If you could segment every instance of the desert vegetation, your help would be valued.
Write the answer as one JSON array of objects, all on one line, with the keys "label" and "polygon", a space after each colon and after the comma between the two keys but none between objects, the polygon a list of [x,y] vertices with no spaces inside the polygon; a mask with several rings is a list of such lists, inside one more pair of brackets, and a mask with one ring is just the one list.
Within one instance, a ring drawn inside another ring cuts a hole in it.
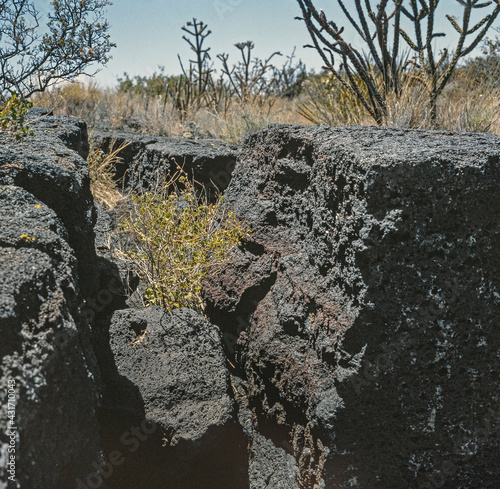
[{"label": "desert vegetation", "polygon": [[320,54],[325,65],[320,73],[308,72],[305,65],[291,53],[270,52],[264,60],[253,55],[255,44],[250,41],[236,43],[239,58],[234,60],[224,53],[212,56],[209,44],[211,32],[204,22],[194,19],[183,26],[183,37],[194,54],[187,62],[179,57],[179,74],[167,75],[161,66],[154,75],[132,77],[125,73],[114,89],[101,89],[95,84],[72,83],[59,86],[34,97],[35,104],[54,108],[58,112],[84,118],[91,125],[105,124],[118,128],[129,128],[144,133],[162,135],[214,137],[240,143],[245,136],[273,122],[308,124],[347,125],[379,125],[407,128],[425,128],[499,133],[498,112],[499,90],[498,76],[500,55],[498,39],[485,37],[498,13],[499,6],[470,26],[473,11],[489,7],[491,3],[465,2],[462,25],[453,16],[446,16],[460,36],[454,50],[435,52],[434,39],[444,34],[434,31],[436,2],[422,3],[420,11],[416,1],[410,1],[406,9],[400,1],[394,3],[394,10],[389,12],[389,2],[383,2],[376,12],[360,10],[360,20],[347,16],[366,42],[367,51],[358,51],[342,37],[343,30],[309,2],[299,2],[303,15],[299,20],[304,22],[311,35],[312,45]]},{"label": "desert vegetation", "polygon": [[[446,19],[459,35],[455,47],[449,51],[446,47],[438,57],[435,51],[434,39],[446,36],[443,32],[436,31],[438,25],[437,12],[439,0],[410,0],[403,5],[403,0],[383,0],[374,9],[369,1],[354,0],[355,9],[348,10],[342,1],[338,0],[338,4],[348,21],[363,41],[367,51],[362,53],[346,39],[343,26],[339,26],[322,10],[318,11],[311,0],[297,0],[303,15],[297,19],[304,21],[312,40],[312,47],[320,54],[326,69],[344,89],[354,95],[379,126],[385,124],[389,113],[388,100],[392,97],[399,100],[405,92],[412,90],[417,83],[425,94],[432,121],[437,119],[437,99],[448,83],[460,59],[470,54],[484,37],[500,12],[500,4],[492,2],[481,2],[477,0],[460,1],[462,18],[461,22],[455,15],[445,15]],[[471,22],[474,10],[488,10],[476,23]]]},{"label": "desert vegetation", "polygon": [[44,20],[34,1],[24,0],[0,0],[0,130],[11,134],[20,142],[25,136],[33,134],[25,120],[28,109],[33,105],[33,100],[27,100],[35,94],[43,92],[56,83],[66,80],[71,80],[82,74],[94,74],[89,69],[95,64],[105,64],[109,59],[108,53],[115,45],[111,42],[108,31],[109,25],[104,17],[106,7],[111,3],[107,0],[51,0],[51,9]]},{"label": "desert vegetation", "polygon": [[[116,128],[130,128],[147,134],[215,137],[235,142],[272,122],[339,125],[351,124],[498,132],[498,79],[499,41],[490,37],[500,10],[499,1],[459,0],[453,12],[438,18],[438,0],[385,0],[376,6],[356,0],[352,8],[337,2],[344,15],[331,18],[332,12],[318,10],[312,0],[298,0],[297,28],[307,28],[311,38],[310,48],[316,50],[325,65],[320,73],[308,72],[291,47],[290,53],[269,52],[263,60],[254,55],[255,44],[251,41],[235,43],[238,55],[236,59],[225,53],[212,54],[210,43],[211,31],[203,21],[194,18],[182,27],[182,36],[193,54],[187,60],[179,58],[179,74],[166,74],[163,67],[151,76],[122,76],[113,89],[104,89],[93,83],[77,83],[72,80],[96,64],[106,64],[112,46],[104,14],[109,1],[55,1],[43,32],[39,13],[32,2],[0,1],[2,31],[0,50],[0,70],[3,129],[22,136],[26,104],[20,100],[28,99],[34,104],[54,109],[56,113],[72,115],[85,119],[91,127],[104,124]],[[437,28],[446,22],[458,34],[454,46],[438,52],[435,42],[446,35]],[[344,31],[344,25],[351,25],[362,41],[362,46],[353,46]]]},{"label": "desert vegetation", "polygon": [[170,311],[181,307],[188,307],[201,313],[204,309],[204,304],[201,294],[202,284],[205,279],[218,271],[228,259],[230,251],[235,247],[249,234],[250,230],[236,218],[235,214],[223,206],[223,199],[220,195],[215,203],[209,203],[203,191],[196,190],[195,184],[179,166],[178,171],[152,192],[145,192],[131,197],[132,202],[130,215],[119,223],[124,244],[119,252],[120,256],[134,265],[146,287],[144,297],[145,305],[158,305]]},{"label": "desert vegetation", "polygon": [[218,71],[207,44],[211,33],[204,22],[193,19],[183,27],[183,37],[193,52],[193,57],[186,62],[179,57],[179,75],[167,75],[161,65],[153,75],[131,77],[126,73],[118,81],[115,89],[101,89],[95,84],[65,84],[34,97],[36,104],[52,108],[59,114],[68,114],[85,119],[91,126],[105,124],[117,128],[127,128],[150,134],[183,136],[198,135],[221,138],[228,141],[239,142],[247,135],[273,122],[308,123],[296,110],[303,81],[308,77],[305,65],[295,57],[294,51],[285,56],[278,52],[270,53],[266,60],[254,57],[255,43],[248,41],[235,44],[240,58],[233,62],[228,54],[222,52],[216,56]]},{"label": "desert vegetation", "polygon": [[[122,76],[113,89],[101,89],[97,84],[72,81],[92,63],[106,63],[112,46],[102,14],[109,1],[86,1],[78,2],[78,16],[66,19],[70,2],[53,2],[53,13],[48,24],[50,35],[37,35],[38,13],[30,2],[1,2],[5,35],[16,41],[16,28],[22,28],[18,44],[0,50],[3,107],[1,128],[21,140],[31,133],[24,119],[32,104],[86,120],[90,128],[101,126],[133,130],[144,134],[220,139],[239,144],[245,136],[274,122],[285,123],[343,125],[378,125],[392,127],[500,133],[498,113],[500,92],[499,72],[500,41],[486,37],[500,11],[500,3],[469,0],[459,2],[462,19],[447,14],[446,19],[459,35],[454,48],[436,53],[434,40],[445,35],[436,31],[438,0],[384,0],[373,10],[370,2],[357,0],[352,11],[337,1],[345,17],[364,42],[363,49],[354,47],[345,36],[343,27],[308,0],[299,0],[298,29],[303,23],[311,36],[310,48],[316,50],[325,64],[320,73],[310,72],[292,49],[289,54],[270,51],[263,60],[254,55],[255,45],[251,40],[236,43],[237,59],[225,53],[212,54],[210,44],[211,31],[203,21],[194,18],[182,27],[182,36],[193,54],[186,60],[179,58],[179,74],[167,74],[161,66],[152,76]],[[146,285],[145,304],[158,304],[169,309],[186,305],[200,311],[204,308],[199,291],[203,280],[249,232],[218,200],[215,205],[200,201],[192,183],[180,172],[154,192],[129,196],[133,212],[120,225],[128,247],[121,249],[121,256],[134,263]],[[116,189],[113,170],[122,148],[112,148],[109,155],[92,146],[88,159],[94,197],[109,209],[123,197]],[[15,26],[15,18],[23,14],[32,21],[30,25]],[[90,40],[80,49],[66,39],[73,37]],[[22,69],[14,70],[12,60],[17,57]],[[477,10],[482,15],[472,22]]]}]

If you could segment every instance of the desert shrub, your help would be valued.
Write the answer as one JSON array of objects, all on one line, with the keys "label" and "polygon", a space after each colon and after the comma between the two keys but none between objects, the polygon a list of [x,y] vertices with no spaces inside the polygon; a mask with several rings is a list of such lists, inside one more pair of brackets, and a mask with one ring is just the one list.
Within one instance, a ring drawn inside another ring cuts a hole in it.
[{"label": "desert shrub", "polygon": [[332,76],[327,73],[308,78],[303,85],[303,91],[306,97],[298,103],[297,109],[299,114],[313,124],[342,125],[361,124],[367,120],[364,108],[355,95],[340,83]]},{"label": "desert shrub", "polygon": [[52,91],[50,92],[54,97],[55,104],[64,104],[66,108],[66,112],[70,115],[77,117],[83,113],[91,113],[95,114],[100,111],[101,99],[101,92],[97,86],[93,83],[84,84],[74,82],[60,85]]},{"label": "desert shrub", "polygon": [[231,86],[234,95],[239,101],[244,102],[250,101],[257,102],[264,102],[268,95],[272,94],[277,81],[272,75],[275,68],[271,61],[275,56],[281,56],[281,53],[277,52],[272,53],[269,57],[264,60],[257,58],[252,58],[252,52],[256,45],[251,41],[237,43],[234,45],[240,52],[240,60],[230,68],[228,61],[229,55],[224,53],[217,55],[222,64],[222,71]]},{"label": "desert shrub", "polygon": [[158,305],[170,311],[176,308],[187,307],[202,312],[204,308],[201,292],[203,280],[213,274],[227,261],[229,252],[241,242],[249,233],[249,229],[237,219],[234,213],[225,209],[221,197],[213,204],[208,204],[202,193],[196,191],[194,184],[181,169],[155,192],[148,192],[132,197],[132,210],[130,216],[121,221],[120,227],[125,237],[122,255],[134,265],[146,287],[144,299],[146,305]]},{"label": "desert shrub", "polygon": [[295,52],[296,48],[294,47],[291,55],[286,56],[286,60],[281,67],[273,67],[273,79],[275,80],[273,94],[282,97],[295,98],[302,92],[303,84],[308,77],[306,66],[300,59],[296,62],[295,57]]},{"label": "desert shrub", "polygon": [[229,64],[229,54],[218,54],[216,58],[222,64],[219,73],[215,68],[210,54],[211,48],[206,46],[211,32],[205,23],[194,18],[183,27],[183,37],[195,58],[184,61],[178,56],[181,71],[180,75],[166,75],[163,67],[159,66],[159,71],[148,77],[139,76],[131,77],[126,73],[119,79],[118,92],[144,97],[146,106],[162,106],[162,117],[170,117],[174,114],[182,124],[195,118],[199,112],[208,110],[219,116],[226,117],[231,111],[232,106],[243,103],[262,106],[270,111],[276,100],[282,97],[293,97],[300,93],[302,83],[307,76],[305,65],[292,54],[281,67],[276,66],[270,61],[282,53],[274,52],[264,60],[253,57],[254,43],[250,41],[233,44],[239,51],[239,60],[233,64]]},{"label": "desert shrub", "polygon": [[484,43],[481,55],[466,60],[463,65],[457,68],[453,81],[454,83],[458,83],[470,90],[489,91],[500,89],[500,40],[487,39]]},{"label": "desert shrub", "polygon": [[[306,96],[299,101],[297,108],[299,114],[313,124],[340,125],[369,125],[374,123],[359,98],[346,84],[341,82],[332,74],[325,71],[319,75],[309,76],[303,85],[303,91]],[[419,80],[411,76],[405,77],[401,76],[401,93],[397,95],[391,93],[387,94],[385,103],[386,109],[382,119],[383,125],[408,128],[421,128],[431,125],[431,115],[428,107],[429,97]],[[367,68],[375,85],[382,91],[383,79],[377,71],[376,67],[366,61]],[[363,97],[369,98],[369,89],[360,76],[355,73],[350,75],[357,85]],[[401,61],[398,71],[403,73],[405,61]],[[347,78],[346,73],[340,73],[341,77]]]},{"label": "desert shrub", "polygon": [[78,118],[85,119],[90,126],[94,126],[98,124],[109,120],[111,113],[109,94],[106,90],[102,90],[94,83],[66,82],[50,88],[44,92],[34,94],[31,98],[35,105],[50,108],[55,113],[73,116]]},{"label": "desert shrub", "polygon": [[29,135],[34,136],[35,134],[29,127],[29,122],[26,122],[26,117],[30,108],[33,106],[33,103],[15,94],[13,94],[9,100],[0,108],[0,130],[9,134],[15,137],[16,141],[22,141],[24,137]]},{"label": "desert shrub", "polygon": [[[485,40],[482,55],[471,59],[462,58],[462,64],[456,67],[433,108],[432,93],[422,67],[411,51],[398,48],[398,55],[391,64],[390,75],[396,79],[398,90],[392,90],[370,53],[361,55],[365,77],[338,64],[337,76],[327,70],[319,74],[307,73],[303,64],[295,59],[293,53],[280,68],[273,64],[278,57],[259,60],[252,57],[253,42],[239,43],[240,61],[230,65],[228,55],[218,55],[215,62],[222,62],[222,71],[217,72],[208,56],[209,49],[205,44],[210,32],[204,23],[194,19],[182,29],[195,57],[181,64],[182,74],[167,76],[162,68],[151,76],[132,78],[125,74],[116,90],[101,90],[94,84],[62,84],[32,98],[37,105],[53,109],[54,113],[72,115],[86,120],[90,127],[105,124],[117,128],[132,129],[143,134],[183,137],[215,137],[234,143],[241,143],[245,136],[272,123],[345,125],[378,123],[363,104],[361,99],[374,101],[373,90],[384,94],[383,109],[378,121],[385,126],[408,128],[439,128],[451,130],[499,132],[499,40]],[[439,79],[446,74],[453,60],[452,53],[439,53],[440,64],[435,74]],[[359,93],[348,87],[353,82]]]},{"label": "desert shrub", "polygon": [[471,132],[488,132],[499,133],[499,122],[500,94],[498,90],[467,90],[466,86],[459,83],[456,87],[441,100],[438,121],[439,127],[449,130]]},{"label": "desert shrub", "polygon": [[42,92],[57,81],[73,79],[79,75],[87,72],[88,68],[95,63],[104,65],[109,59],[108,53],[114,45],[109,38],[109,25],[104,17],[106,7],[111,3],[107,0],[51,0],[48,14],[45,20],[35,5],[39,3],[28,0],[0,0],[0,98],[3,102],[14,92],[25,98],[37,92]]},{"label": "desert shrub", "polygon": [[117,91],[142,95],[149,97],[165,97],[177,84],[182,75],[166,75],[164,66],[158,66],[158,72],[154,72],[152,76],[136,76],[132,78],[126,73],[124,73],[123,78],[118,79]]}]

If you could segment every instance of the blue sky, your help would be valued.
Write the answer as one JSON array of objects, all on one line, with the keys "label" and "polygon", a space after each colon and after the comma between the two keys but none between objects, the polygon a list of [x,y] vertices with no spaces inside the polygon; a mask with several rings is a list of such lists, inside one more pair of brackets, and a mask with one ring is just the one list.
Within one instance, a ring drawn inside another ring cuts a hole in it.
[{"label": "blue sky", "polygon": [[256,44],[255,53],[260,57],[266,57],[275,51],[281,51],[285,62],[285,56],[291,54],[294,46],[297,46],[297,56],[302,58],[312,68],[318,68],[322,65],[314,51],[301,48],[310,41],[305,27],[293,18],[300,13],[296,0],[213,0],[195,1],[191,0],[177,1],[153,0],[115,0],[114,5],[108,8],[108,19],[111,25],[110,33],[117,46],[107,67],[96,78],[101,81],[112,82],[125,71],[131,75],[148,75],[153,73],[159,65],[165,66],[167,73],[176,73],[180,71],[177,53],[186,61],[190,55],[189,46],[182,39],[181,27],[194,17],[206,23],[212,32],[206,42],[211,49],[212,58],[217,68],[216,55],[223,52],[231,54],[229,60],[236,60],[239,53],[233,44],[252,40]]},{"label": "blue sky", "polygon": [[[250,40],[254,41],[256,46],[254,53],[263,59],[275,51],[282,51],[284,61],[292,53],[293,47],[297,46],[296,55],[304,61],[309,69],[319,70],[322,65],[318,55],[313,49],[304,49],[303,45],[310,41],[307,31],[303,23],[293,19],[301,13],[296,0],[137,0],[114,0],[114,4],[108,8],[107,17],[111,25],[110,34],[117,46],[112,52],[113,59],[95,78],[100,86],[114,86],[125,71],[130,75],[152,75],[161,64],[169,74],[180,73],[177,53],[185,60],[189,59],[190,51],[186,42],[182,40],[181,27],[194,17],[205,22],[213,33],[207,40],[216,68],[220,67],[216,55],[223,52],[230,53],[230,61],[236,62],[239,55],[234,43]],[[317,8],[324,8],[328,18],[334,18],[341,25],[348,25],[339,20],[339,9],[335,0],[317,0]],[[456,0],[441,0],[442,14],[449,13],[460,17],[461,9]],[[448,23],[441,14],[439,28],[448,33],[445,44],[455,39]],[[356,45],[357,37],[352,31],[347,30],[349,39]],[[35,4],[48,4],[49,0],[38,0]],[[353,0],[345,0],[346,5],[353,4]],[[372,4],[376,6],[377,0],[372,0]]]}]

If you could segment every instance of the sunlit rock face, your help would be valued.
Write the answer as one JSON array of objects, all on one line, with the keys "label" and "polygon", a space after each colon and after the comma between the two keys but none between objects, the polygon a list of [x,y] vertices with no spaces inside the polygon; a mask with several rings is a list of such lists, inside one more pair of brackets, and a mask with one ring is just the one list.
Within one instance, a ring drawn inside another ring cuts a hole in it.
[{"label": "sunlit rock face", "polygon": [[[338,128],[287,126],[277,125],[251,136],[244,145],[225,196],[228,206],[254,230],[248,241],[236,255],[233,265],[211,283],[207,293],[209,318],[223,328],[226,344],[247,382],[251,405],[258,406],[262,424],[274,420],[274,444],[294,451],[302,486],[324,483],[326,487],[396,488],[405,487],[496,487],[499,476],[500,437],[498,431],[500,367],[498,318],[500,313],[499,264],[500,226],[499,175],[500,137],[484,135],[362,127]],[[323,482],[315,479],[321,471]]]}]

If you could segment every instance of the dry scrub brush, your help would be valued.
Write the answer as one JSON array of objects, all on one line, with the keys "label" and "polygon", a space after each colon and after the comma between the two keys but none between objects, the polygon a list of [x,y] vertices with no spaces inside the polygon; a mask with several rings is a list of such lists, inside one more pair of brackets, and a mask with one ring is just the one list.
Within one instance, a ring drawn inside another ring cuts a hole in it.
[{"label": "dry scrub brush", "polygon": [[226,109],[222,112],[206,107],[190,110],[187,118],[183,119],[172,103],[159,96],[149,96],[131,91],[124,92],[108,89],[100,89],[94,84],[86,85],[79,83],[72,83],[53,89],[35,97],[34,102],[36,106],[51,108],[55,114],[69,115],[85,120],[90,127],[104,125],[119,129],[131,129],[142,134],[181,137],[197,136],[206,137],[216,137],[232,143],[240,143],[248,135],[272,123],[304,124],[309,122],[296,112],[298,99],[277,96],[269,97],[268,103],[248,101],[230,100]]},{"label": "dry scrub brush", "polygon": [[133,264],[146,288],[144,299],[146,305],[158,305],[169,310],[182,307],[188,307],[200,312],[205,310],[201,294],[203,280],[218,271],[228,259],[230,251],[240,243],[250,232],[248,228],[236,218],[235,214],[225,208],[221,197],[213,204],[208,203],[203,193],[196,190],[193,182],[189,180],[185,172],[180,168],[175,174],[155,191],[132,196],[132,209],[129,216],[122,221],[120,225],[124,240],[120,255]]},{"label": "dry scrub brush", "polygon": [[90,187],[93,196],[95,200],[108,209],[113,209],[119,201],[123,199],[123,195],[116,189],[115,172],[116,164],[122,160],[119,153],[131,143],[124,143],[116,148],[114,146],[115,142],[111,143],[108,154],[94,144],[92,138],[89,138],[89,154],[87,158],[88,169],[91,182]]},{"label": "dry scrub brush", "polygon": [[[440,33],[432,32],[437,0],[427,3],[422,0],[394,1],[394,12],[389,12],[389,1],[383,1],[375,10],[371,10],[370,1],[364,2],[368,9],[363,26],[352,19],[371,46],[368,56],[362,55],[342,38],[342,31],[321,12],[316,11],[310,1],[299,1],[316,47],[322,55],[328,69],[319,74],[307,73],[304,64],[295,61],[293,52],[282,66],[273,65],[280,53],[273,53],[263,60],[253,57],[254,44],[250,41],[235,44],[240,56],[231,66],[228,54],[217,55],[223,67],[218,78],[205,43],[210,33],[204,23],[195,19],[184,27],[184,36],[195,56],[186,64],[181,62],[181,75],[166,75],[163,68],[149,77],[124,75],[116,89],[101,90],[96,85],[64,84],[34,98],[35,104],[55,109],[55,113],[72,115],[86,120],[90,126],[105,125],[123,129],[132,129],[144,134],[184,137],[213,137],[240,144],[244,137],[272,123],[346,125],[381,125],[405,128],[433,128],[464,131],[499,132],[498,112],[500,88],[500,42],[490,40],[484,43],[486,51],[476,59],[466,59],[464,54],[477,44],[496,15],[497,7],[480,22],[472,25],[469,14],[476,10],[483,11],[490,3],[466,0],[462,28],[449,16],[451,25],[460,32],[459,53],[443,51],[436,62],[430,40]],[[401,20],[398,32],[395,20],[409,16],[407,23],[415,27],[417,40],[412,42]],[[359,64],[357,69],[349,68],[350,55]],[[407,45],[406,51],[401,48],[396,31]],[[420,3],[423,7],[416,18],[412,13]],[[342,57],[340,65],[334,65],[334,54]],[[472,44],[464,45],[466,36],[473,37]],[[362,16],[364,7],[356,0]],[[431,30],[424,30],[426,20]],[[392,25],[393,35],[388,34]]]}]

